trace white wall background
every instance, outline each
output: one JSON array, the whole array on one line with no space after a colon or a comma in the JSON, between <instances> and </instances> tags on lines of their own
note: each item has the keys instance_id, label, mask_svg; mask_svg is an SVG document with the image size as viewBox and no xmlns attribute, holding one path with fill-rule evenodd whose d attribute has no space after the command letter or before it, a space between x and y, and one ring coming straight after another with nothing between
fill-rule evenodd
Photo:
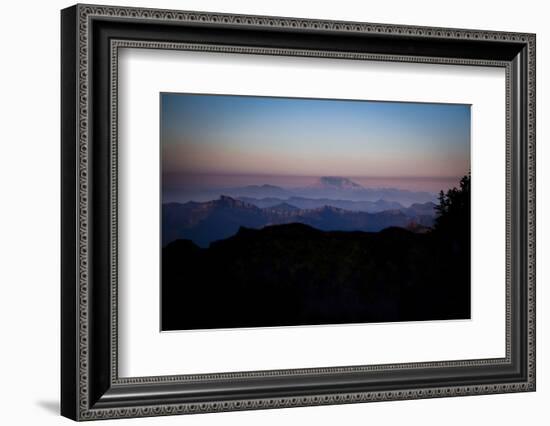
<instances>
[{"instance_id":1,"label":"white wall background","mask_svg":"<svg viewBox=\"0 0 550 426\"><path fill-rule=\"evenodd\" d=\"M59 392L59 203L60 166L59 161L59 10L72 4L66 1L53 0L46 2L32 1L10 2L2 6L0 82L0 305L0 395L2 424L69 424L68 420L58 416ZM238 0L209 0L113 1L104 0L102 4L110 4L195 10L437 26L533 32L537 33L538 123L537 175L538 325L538 389L536 393L347 405L148 419L118 420L119 424L257 425L302 424L322 425L357 424L459 425L487 421L501 425L530 424L546 424L550 397L550 293L546 287L550 278L550 189L549 148L547 144L550 128L545 118L550 115L548 80L550 73L550 34L544 2L535 0L513 1L474 1L446 2L425 0L409 1L365 2L342 0L330 2L285 0L254 1Z\"/></svg>"}]
</instances>

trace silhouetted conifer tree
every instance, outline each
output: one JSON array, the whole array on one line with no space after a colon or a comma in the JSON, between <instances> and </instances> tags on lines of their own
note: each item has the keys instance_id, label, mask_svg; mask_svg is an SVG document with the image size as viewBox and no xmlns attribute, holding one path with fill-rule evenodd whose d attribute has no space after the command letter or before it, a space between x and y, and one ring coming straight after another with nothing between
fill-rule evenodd
<instances>
[{"instance_id":1,"label":"silhouetted conifer tree","mask_svg":"<svg viewBox=\"0 0 550 426\"><path fill-rule=\"evenodd\" d=\"M437 215L434 228L436 232L465 237L469 239L470 227L470 209L471 205L470 194L470 175L468 174L461 179L459 187L450 189L445 194L442 190L439 195L439 205L436 207Z\"/></svg>"}]
</instances>

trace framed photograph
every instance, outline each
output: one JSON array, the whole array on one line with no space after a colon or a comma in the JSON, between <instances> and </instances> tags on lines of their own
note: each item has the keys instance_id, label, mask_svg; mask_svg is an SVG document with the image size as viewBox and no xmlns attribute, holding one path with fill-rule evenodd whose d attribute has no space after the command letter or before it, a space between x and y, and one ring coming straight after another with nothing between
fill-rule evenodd
<instances>
[{"instance_id":1,"label":"framed photograph","mask_svg":"<svg viewBox=\"0 0 550 426\"><path fill-rule=\"evenodd\" d=\"M535 34L517 33L84 5L77 5L61 11L62 85L62 369L61 412L73 420L85 420L530 391L535 391Z\"/></svg>"}]
</instances>

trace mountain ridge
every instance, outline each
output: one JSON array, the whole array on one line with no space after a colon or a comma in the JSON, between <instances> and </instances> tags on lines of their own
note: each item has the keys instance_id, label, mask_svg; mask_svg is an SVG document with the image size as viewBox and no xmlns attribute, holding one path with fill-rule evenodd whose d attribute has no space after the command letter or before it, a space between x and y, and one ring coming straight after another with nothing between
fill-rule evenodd
<instances>
[{"instance_id":1,"label":"mountain ridge","mask_svg":"<svg viewBox=\"0 0 550 426\"><path fill-rule=\"evenodd\" d=\"M364 187L348 178L339 176L322 176L313 184L310 186L316 188L326 188L335 189L333 188L348 190L355 190L364 189Z\"/></svg>"},{"instance_id":2,"label":"mountain ridge","mask_svg":"<svg viewBox=\"0 0 550 426\"><path fill-rule=\"evenodd\" d=\"M305 224L291 223L256 229L240 227L234 236L213 243L207 248L201 248L188 240L177 240L163 248L162 275L162 330L276 326L449 319L465 319L470 317L470 304L468 252L458 253L461 267L456 268L457 256L455 242L448 241L442 245L440 237L435 234L419 234L400 228L388 228L380 232L357 232L323 231Z\"/></svg>"},{"instance_id":3,"label":"mountain ridge","mask_svg":"<svg viewBox=\"0 0 550 426\"><path fill-rule=\"evenodd\" d=\"M437 202L437 194L425 191L419 191L389 187L375 187L371 185L364 186L347 177L337 176L321 176L312 183L286 187L265 183L261 184L238 186L229 186L223 185L188 187L179 188L167 186L163 191L163 199L167 201L174 201L185 202L191 200L203 202L217 198L221 195L225 195L235 198L253 198L257 199L276 198L283 200L288 200L295 197L299 198L320 199L337 199L351 201L376 203L383 200L389 203L395 202L407 207L414 203L423 203L428 201ZM375 203L370 208L375 209Z\"/></svg>"},{"instance_id":4,"label":"mountain ridge","mask_svg":"<svg viewBox=\"0 0 550 426\"><path fill-rule=\"evenodd\" d=\"M238 197L238 199L257 206L261 208L267 208L282 203L286 203L302 209L307 209L319 207L326 205L330 205L352 211L376 212L385 210L405 208L401 203L379 199L375 201L356 201L340 199L318 198L313 198L292 196L288 198L268 197L263 198L245 197Z\"/></svg>"},{"instance_id":5,"label":"mountain ridge","mask_svg":"<svg viewBox=\"0 0 550 426\"><path fill-rule=\"evenodd\" d=\"M414 229L414 225L421 225L425 228L433 225L434 215L419 214L413 209L394 209L373 213L346 210L338 207L327 205L310 209L301 209L289 204L275 208L271 207L261 208L247 202L222 195L219 199L201 203L196 202L163 204L162 213L162 237L164 246L176 239L190 239L194 241L200 246L206 247L212 242L230 237L236 233L240 227L261 228L271 225L286 224L295 222L309 225L324 231L359 231L376 232L388 227L395 226Z\"/></svg>"}]
</instances>

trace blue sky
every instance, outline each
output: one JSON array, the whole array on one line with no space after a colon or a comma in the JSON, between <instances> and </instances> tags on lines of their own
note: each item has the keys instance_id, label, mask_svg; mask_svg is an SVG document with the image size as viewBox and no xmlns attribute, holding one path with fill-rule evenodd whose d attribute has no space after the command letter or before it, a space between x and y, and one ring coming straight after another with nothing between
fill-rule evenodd
<instances>
[{"instance_id":1,"label":"blue sky","mask_svg":"<svg viewBox=\"0 0 550 426\"><path fill-rule=\"evenodd\" d=\"M468 173L470 165L470 105L333 100L257 97L222 95L172 94L162 93L161 98L161 134L163 169L164 173L235 175L321 176L326 175L353 176L431 178L461 176Z\"/></svg>"}]
</instances>

